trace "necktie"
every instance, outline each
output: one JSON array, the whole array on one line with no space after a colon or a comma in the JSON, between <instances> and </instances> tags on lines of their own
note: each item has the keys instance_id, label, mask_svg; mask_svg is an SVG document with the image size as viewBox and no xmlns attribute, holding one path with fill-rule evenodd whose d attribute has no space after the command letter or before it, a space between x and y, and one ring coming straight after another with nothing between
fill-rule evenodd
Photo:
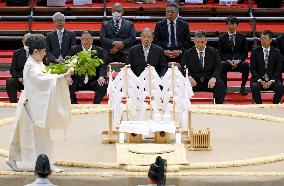
<instances>
[{"instance_id":1,"label":"necktie","mask_svg":"<svg viewBox=\"0 0 284 186\"><path fill-rule=\"evenodd\" d=\"M265 66L266 72L264 76L263 77L265 80L266 81L270 80L269 79L267 72L268 60L269 54L268 56L268 51L266 48L264 51L264 56Z\"/></svg>"},{"instance_id":2,"label":"necktie","mask_svg":"<svg viewBox=\"0 0 284 186\"><path fill-rule=\"evenodd\" d=\"M147 64L147 60L149 52L149 47L144 47L144 53L145 61Z\"/></svg>"},{"instance_id":3,"label":"necktie","mask_svg":"<svg viewBox=\"0 0 284 186\"><path fill-rule=\"evenodd\" d=\"M61 49L62 42L63 36L63 35L62 31L59 31L58 34L58 38L60 49Z\"/></svg>"},{"instance_id":4,"label":"necktie","mask_svg":"<svg viewBox=\"0 0 284 186\"><path fill-rule=\"evenodd\" d=\"M199 52L199 60L202 67L203 68L204 67L203 60L203 52Z\"/></svg>"},{"instance_id":5,"label":"necktie","mask_svg":"<svg viewBox=\"0 0 284 186\"><path fill-rule=\"evenodd\" d=\"M171 47L171 51L172 50L176 49L176 45L175 34L174 27L174 23L172 20L170 23L171 36L170 34Z\"/></svg>"},{"instance_id":6,"label":"necktie","mask_svg":"<svg viewBox=\"0 0 284 186\"><path fill-rule=\"evenodd\" d=\"M115 24L115 33L118 34L120 29L119 28L119 20L117 20Z\"/></svg>"},{"instance_id":7,"label":"necktie","mask_svg":"<svg viewBox=\"0 0 284 186\"><path fill-rule=\"evenodd\" d=\"M234 49L234 35L232 34L230 35L229 36L229 45L232 52Z\"/></svg>"}]
</instances>

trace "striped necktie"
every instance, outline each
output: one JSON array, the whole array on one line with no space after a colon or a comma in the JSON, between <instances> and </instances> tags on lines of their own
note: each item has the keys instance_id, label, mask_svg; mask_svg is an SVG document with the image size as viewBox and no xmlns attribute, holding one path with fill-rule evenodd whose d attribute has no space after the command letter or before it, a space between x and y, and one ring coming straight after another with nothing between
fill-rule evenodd
<instances>
[{"instance_id":1,"label":"striped necktie","mask_svg":"<svg viewBox=\"0 0 284 186\"><path fill-rule=\"evenodd\" d=\"M117 20L115 24L115 33L118 35L120 29L119 28L119 20Z\"/></svg>"},{"instance_id":2,"label":"striped necktie","mask_svg":"<svg viewBox=\"0 0 284 186\"><path fill-rule=\"evenodd\" d=\"M264 54L265 68L266 72L264 76L263 77L265 80L266 81L270 80L269 79L267 72L268 61L269 53L268 55L268 51L266 48L264 51L265 53Z\"/></svg>"}]
</instances>

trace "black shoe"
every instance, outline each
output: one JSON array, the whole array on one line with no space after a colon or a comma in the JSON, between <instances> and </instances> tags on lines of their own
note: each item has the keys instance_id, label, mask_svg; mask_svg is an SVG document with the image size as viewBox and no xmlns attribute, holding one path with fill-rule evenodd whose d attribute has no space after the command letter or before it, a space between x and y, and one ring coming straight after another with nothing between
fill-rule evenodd
<instances>
[{"instance_id":1,"label":"black shoe","mask_svg":"<svg viewBox=\"0 0 284 186\"><path fill-rule=\"evenodd\" d=\"M245 96L246 95L248 94L245 87L243 85L240 89L240 94Z\"/></svg>"},{"instance_id":2,"label":"black shoe","mask_svg":"<svg viewBox=\"0 0 284 186\"><path fill-rule=\"evenodd\" d=\"M225 95L229 94L228 93L227 88L225 88Z\"/></svg>"}]
</instances>

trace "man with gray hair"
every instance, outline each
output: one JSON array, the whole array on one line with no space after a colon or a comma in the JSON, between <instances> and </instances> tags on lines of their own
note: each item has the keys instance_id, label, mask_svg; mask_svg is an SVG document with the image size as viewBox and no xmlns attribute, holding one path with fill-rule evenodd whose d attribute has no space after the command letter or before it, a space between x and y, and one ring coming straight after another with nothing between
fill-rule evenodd
<instances>
[{"instance_id":1,"label":"man with gray hair","mask_svg":"<svg viewBox=\"0 0 284 186\"><path fill-rule=\"evenodd\" d=\"M100 39L105 55L105 63L107 64L113 62L121 62L125 63L128 54L129 48L130 48L134 45L136 38L136 32L134 26L134 25L131 21L127 20L126 20L122 17L123 13L123 8L121 4L119 3L115 3L112 8L112 19L102 24Z\"/></svg>"},{"instance_id":2,"label":"man with gray hair","mask_svg":"<svg viewBox=\"0 0 284 186\"><path fill-rule=\"evenodd\" d=\"M76 45L76 37L75 32L64 29L65 21L65 19L64 14L60 13L61 12L56 12L52 17L54 25L56 29L57 30L47 33L46 37L47 41L46 51L47 53L47 59L49 63L62 63L65 57L69 52L71 47L75 45Z\"/></svg>"},{"instance_id":3,"label":"man with gray hair","mask_svg":"<svg viewBox=\"0 0 284 186\"><path fill-rule=\"evenodd\" d=\"M135 75L138 76L142 73L147 66L148 64L154 67L159 75L162 76L166 73L168 67L166 58L163 53L163 49L154 44L152 44L153 38L153 31L148 28L146 28L142 30L141 35L141 43L134 46L129 50L129 54L128 55L126 64L130 64L132 66L130 66Z\"/></svg>"},{"instance_id":4,"label":"man with gray hair","mask_svg":"<svg viewBox=\"0 0 284 186\"><path fill-rule=\"evenodd\" d=\"M223 82L221 79L222 68L220 58L217 50L212 47L206 46L207 43L206 34L204 31L197 31L195 34L195 38L194 40L195 46L185 52L182 61L183 74L185 75L187 69L190 82L193 88L193 91L212 91L215 99L215 104L222 104L224 100L225 92L225 87Z\"/></svg>"}]
</instances>

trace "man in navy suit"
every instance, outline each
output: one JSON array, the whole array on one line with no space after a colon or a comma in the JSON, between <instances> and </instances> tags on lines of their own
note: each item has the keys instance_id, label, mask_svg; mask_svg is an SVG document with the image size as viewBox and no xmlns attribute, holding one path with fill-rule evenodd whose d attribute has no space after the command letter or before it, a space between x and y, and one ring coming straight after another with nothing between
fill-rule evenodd
<instances>
[{"instance_id":1,"label":"man in navy suit","mask_svg":"<svg viewBox=\"0 0 284 186\"><path fill-rule=\"evenodd\" d=\"M197 31L195 34L195 38L194 40L195 46L185 52L182 61L183 74L186 75L186 68L188 71L189 79L194 91L212 91L215 99L215 104L222 104L224 101L225 91L225 87L223 82L221 79L222 68L220 58L217 50L212 47L206 46L207 41L205 31Z\"/></svg>"},{"instance_id":2,"label":"man in navy suit","mask_svg":"<svg viewBox=\"0 0 284 186\"><path fill-rule=\"evenodd\" d=\"M164 53L167 58L168 61L171 61L180 62L182 58L182 55L185 51L186 50L190 48L190 33L188 25L188 23L178 18L178 13L179 13L177 4L173 3L171 3L167 5L166 10L166 19L160 21L156 23L156 25L154 33L154 43L164 49Z\"/></svg>"},{"instance_id":3,"label":"man in navy suit","mask_svg":"<svg viewBox=\"0 0 284 186\"><path fill-rule=\"evenodd\" d=\"M265 30L261 35L261 45L253 49L251 55L250 71L252 75L251 84L251 88L253 99L256 104L261 104L262 102L260 91L263 90L272 90L275 92L273 100L273 104L277 104L280 103L282 96L284 92L284 88L280 80L281 68L281 56L279 51L270 45L272 41L273 37L273 33L269 30Z\"/></svg>"},{"instance_id":4,"label":"man in navy suit","mask_svg":"<svg viewBox=\"0 0 284 186\"><path fill-rule=\"evenodd\" d=\"M17 91L23 90L24 89L23 80L23 72L24 66L26 62L29 52L28 48L25 44L28 36L30 35L30 33L26 33L28 34L25 34L22 40L24 47L21 48L15 51L14 51L10 68L10 73L12 77L6 80L6 89L9 99L11 103L17 103Z\"/></svg>"},{"instance_id":5,"label":"man in navy suit","mask_svg":"<svg viewBox=\"0 0 284 186\"><path fill-rule=\"evenodd\" d=\"M106 78L106 74L102 74L107 71L102 69L106 67L102 65L97 68L97 76L77 75L72 76L73 83L70 86L70 93L71 103L73 104L77 104L76 92L80 90L92 90L96 92L93 102L95 104L99 104L104 96L106 92L107 88ZM99 58L104 59L103 53L103 49L97 46L93 45L93 38L90 32L88 31L84 31L81 36L81 45L78 45L71 47L69 55L72 56L82 51L87 51L91 52L92 50L96 50Z\"/></svg>"},{"instance_id":6,"label":"man in navy suit","mask_svg":"<svg viewBox=\"0 0 284 186\"><path fill-rule=\"evenodd\" d=\"M46 34L47 43L46 50L48 63L61 63L65 57L69 52L71 47L75 45L76 45L76 37L75 32L64 29L65 19L64 15L59 12L57 12L52 16L54 25L56 29L55 31L50 32Z\"/></svg>"},{"instance_id":7,"label":"man in navy suit","mask_svg":"<svg viewBox=\"0 0 284 186\"><path fill-rule=\"evenodd\" d=\"M147 66L148 64L154 67L159 75L162 76L166 73L168 67L166 57L164 56L163 49L152 43L153 39L153 33L150 29L146 28L142 30L141 35L141 43L134 46L129 50L129 52L126 63L131 65L130 67L136 76L139 76L144 70Z\"/></svg>"},{"instance_id":8,"label":"man in navy suit","mask_svg":"<svg viewBox=\"0 0 284 186\"><path fill-rule=\"evenodd\" d=\"M223 77L222 77L226 88L227 90L227 72L229 71L240 72L242 73L242 81L241 85L240 92L243 95L247 95L247 92L245 87L247 80L248 82L249 70L249 64L244 60L247 58L248 52L248 46L247 41L245 36L237 31L237 29L239 22L237 18L233 16L228 16L226 20L226 24L227 26L228 32L220 36L218 44L219 52L223 67Z\"/></svg>"},{"instance_id":9,"label":"man in navy suit","mask_svg":"<svg viewBox=\"0 0 284 186\"><path fill-rule=\"evenodd\" d=\"M105 59L105 63L108 64L112 62L120 62L125 63L128 54L129 48L131 48L134 44L136 40L136 32L134 26L134 25L131 21L127 20L122 17L123 13L123 8L121 4L119 3L115 3L112 8L112 14L113 18L109 21L103 23L102 26L101 30L100 37L101 44L104 50Z\"/></svg>"}]
</instances>

